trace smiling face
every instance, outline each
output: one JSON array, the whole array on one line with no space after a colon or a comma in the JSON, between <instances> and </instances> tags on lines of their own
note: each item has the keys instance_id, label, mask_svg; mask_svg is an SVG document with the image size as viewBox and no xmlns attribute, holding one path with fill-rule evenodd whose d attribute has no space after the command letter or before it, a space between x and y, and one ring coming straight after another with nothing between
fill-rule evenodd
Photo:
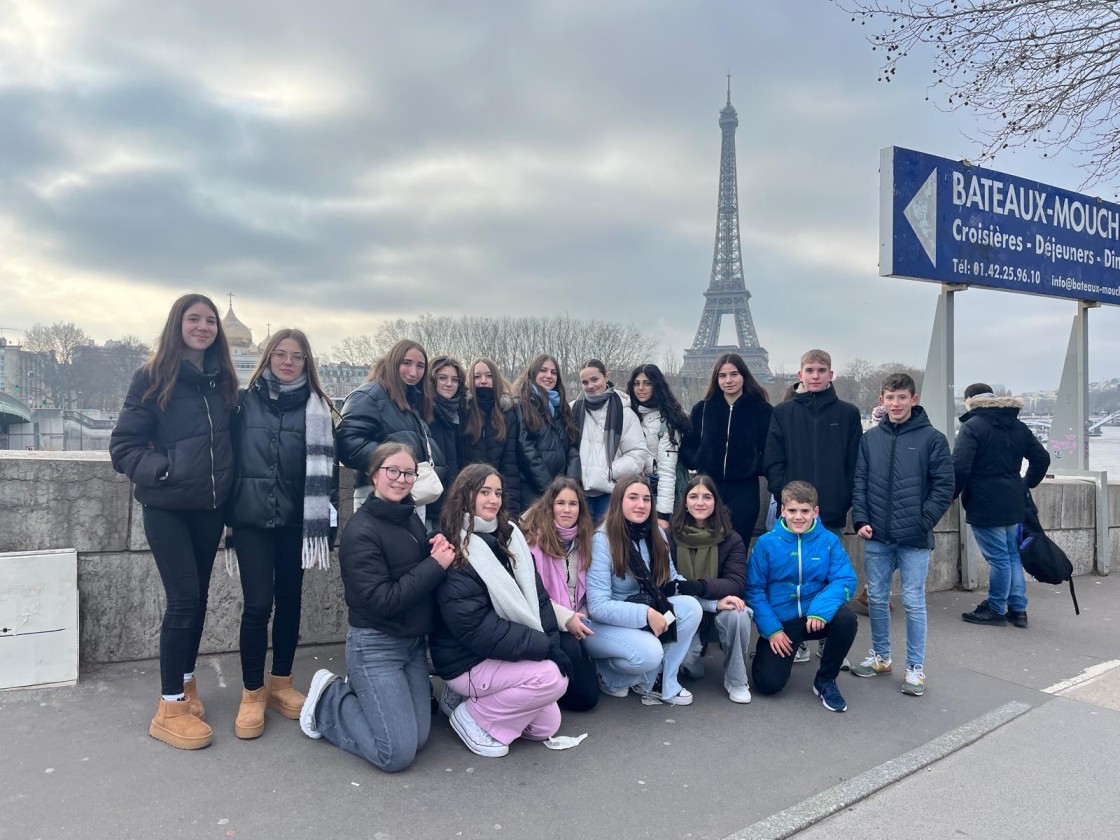
<instances>
[{"instance_id":1,"label":"smiling face","mask_svg":"<svg viewBox=\"0 0 1120 840\"><path fill-rule=\"evenodd\" d=\"M636 524L641 524L648 520L652 507L650 488L642 482L635 482L625 489L621 504L622 516L626 521Z\"/></svg>"},{"instance_id":2,"label":"smiling face","mask_svg":"<svg viewBox=\"0 0 1120 840\"><path fill-rule=\"evenodd\" d=\"M634 397L641 403L647 403L652 399L654 392L654 387L651 381L647 375L643 373L639 373L632 383Z\"/></svg>"},{"instance_id":3,"label":"smiling face","mask_svg":"<svg viewBox=\"0 0 1120 840\"><path fill-rule=\"evenodd\" d=\"M900 424L909 420L912 414L913 407L918 404L918 394L912 394L908 389L884 391L880 397L880 403L885 409L890 422L894 424Z\"/></svg>"},{"instance_id":4,"label":"smiling face","mask_svg":"<svg viewBox=\"0 0 1120 840\"><path fill-rule=\"evenodd\" d=\"M401 380L407 385L417 385L424 377L426 370L426 363L424 354L417 350L411 349L405 353L404 358L399 366L398 371Z\"/></svg>"},{"instance_id":5,"label":"smiling face","mask_svg":"<svg viewBox=\"0 0 1120 840\"><path fill-rule=\"evenodd\" d=\"M485 480L475 497L473 514L487 522L495 520L502 506L502 485L501 478L497 475L491 474Z\"/></svg>"},{"instance_id":6,"label":"smiling face","mask_svg":"<svg viewBox=\"0 0 1120 840\"><path fill-rule=\"evenodd\" d=\"M820 361L812 360L803 364L798 374L798 378L807 392L820 392L826 390L833 379L834 373L827 365Z\"/></svg>"},{"instance_id":7,"label":"smiling face","mask_svg":"<svg viewBox=\"0 0 1120 840\"><path fill-rule=\"evenodd\" d=\"M695 522L699 525L706 521L714 511L715 499L710 489L702 484L698 484L688 491L685 499L686 509Z\"/></svg>"},{"instance_id":8,"label":"smiling face","mask_svg":"<svg viewBox=\"0 0 1120 840\"><path fill-rule=\"evenodd\" d=\"M811 529L818 516L819 508L806 502L791 501L782 505L781 513L787 528L794 533L802 534Z\"/></svg>"},{"instance_id":9,"label":"smiling face","mask_svg":"<svg viewBox=\"0 0 1120 840\"><path fill-rule=\"evenodd\" d=\"M479 362L474 365L472 377L473 384L475 388L492 388L494 384L493 375L488 365L483 362Z\"/></svg>"},{"instance_id":10,"label":"smiling face","mask_svg":"<svg viewBox=\"0 0 1120 840\"><path fill-rule=\"evenodd\" d=\"M604 393L607 387L607 378L604 372L595 367L588 367L581 370L579 374L581 386L585 394L589 396L595 396Z\"/></svg>"},{"instance_id":11,"label":"smiling face","mask_svg":"<svg viewBox=\"0 0 1120 840\"><path fill-rule=\"evenodd\" d=\"M299 342L291 338L285 338L277 343L270 355L269 366L272 373L281 383L292 383L302 375L306 362L306 358Z\"/></svg>"},{"instance_id":12,"label":"smiling face","mask_svg":"<svg viewBox=\"0 0 1120 840\"><path fill-rule=\"evenodd\" d=\"M717 375L717 381L720 388L725 397L729 400L734 400L742 394L744 383L743 377L737 366L729 362L721 366Z\"/></svg>"},{"instance_id":13,"label":"smiling face","mask_svg":"<svg viewBox=\"0 0 1120 840\"><path fill-rule=\"evenodd\" d=\"M406 479L405 472L410 473L414 480L417 467L415 460L405 452L399 452L388 457L372 475L373 492L376 497L389 502L400 502L412 492L413 482ZM395 478L390 477L390 473L395 474Z\"/></svg>"},{"instance_id":14,"label":"smiling face","mask_svg":"<svg viewBox=\"0 0 1120 840\"><path fill-rule=\"evenodd\" d=\"M535 384L544 391L555 390L559 377L559 372L555 362L550 359L546 359L537 373L534 380Z\"/></svg>"},{"instance_id":15,"label":"smiling face","mask_svg":"<svg viewBox=\"0 0 1120 840\"><path fill-rule=\"evenodd\" d=\"M572 489L562 489L553 502L552 509L555 523L557 527L568 528L575 526L578 520L580 508L577 494Z\"/></svg>"},{"instance_id":16,"label":"smiling face","mask_svg":"<svg viewBox=\"0 0 1120 840\"><path fill-rule=\"evenodd\" d=\"M200 360L205 352L216 340L218 331L218 317L216 312L203 302L199 301L188 308L183 316L181 333L186 357Z\"/></svg>"},{"instance_id":17,"label":"smiling face","mask_svg":"<svg viewBox=\"0 0 1120 840\"><path fill-rule=\"evenodd\" d=\"M450 365L445 365L436 371L435 386L436 392L441 396L448 399L452 398L458 393L461 383L458 372L454 366Z\"/></svg>"}]
</instances>

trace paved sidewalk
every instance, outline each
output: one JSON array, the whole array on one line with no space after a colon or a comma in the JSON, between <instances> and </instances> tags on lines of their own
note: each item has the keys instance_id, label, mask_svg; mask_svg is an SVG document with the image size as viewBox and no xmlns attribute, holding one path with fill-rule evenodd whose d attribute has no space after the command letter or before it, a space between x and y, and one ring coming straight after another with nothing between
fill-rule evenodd
<instances>
[{"instance_id":1,"label":"paved sidewalk","mask_svg":"<svg viewBox=\"0 0 1120 840\"><path fill-rule=\"evenodd\" d=\"M851 710L844 715L826 712L809 690L815 665L798 665L786 693L738 707L727 700L713 651L692 707L643 707L637 698L605 698L592 714L566 714L562 734L590 733L583 745L563 753L519 741L504 760L478 758L464 749L441 716L434 721L432 740L409 771L390 777L325 743L304 738L296 724L269 713L264 737L243 743L231 733L240 690L236 655L205 657L199 664L200 689L215 736L213 747L193 753L173 750L146 735L159 687L155 661L89 669L75 688L0 692L0 838L285 838L289 837L418 838L723 838L934 741L1010 703L1032 709L985 738L802 834L808 837L901 837L970 836L1062 837L1062 831L1038 834L1044 818L1079 791L1078 808L1095 792L1116 799L1117 712L1067 695L1056 697L1041 690L1120 656L1120 579L1084 577L1077 580L1083 615L1075 618L1066 589L1031 583L1031 629L974 627L959 620L983 595L954 592L931 594L927 696L909 699L898 692L902 676L861 680L842 673L840 683ZM1003 812L1011 822L982 823L989 768L1021 793ZM341 645L300 650L296 666L296 685L305 685L319 666L342 670ZM1058 776L1069 783L1049 802L1030 794ZM869 646L867 620L863 617L852 660ZM1115 692L1091 682L1075 691L1115 699ZM902 649L903 620L896 611L893 644Z\"/></svg>"}]
</instances>

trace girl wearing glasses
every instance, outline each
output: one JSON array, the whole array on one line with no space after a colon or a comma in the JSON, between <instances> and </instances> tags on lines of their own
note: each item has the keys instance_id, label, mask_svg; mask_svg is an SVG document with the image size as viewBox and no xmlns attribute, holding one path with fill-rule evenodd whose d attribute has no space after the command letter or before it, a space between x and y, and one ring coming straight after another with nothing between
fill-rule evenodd
<instances>
[{"instance_id":1,"label":"girl wearing glasses","mask_svg":"<svg viewBox=\"0 0 1120 840\"><path fill-rule=\"evenodd\" d=\"M558 361L553 355L541 354L533 359L514 385L519 424L521 459L521 502L526 507L542 494L557 476L580 478L578 430L569 405Z\"/></svg>"},{"instance_id":2,"label":"girl wearing glasses","mask_svg":"<svg viewBox=\"0 0 1120 840\"><path fill-rule=\"evenodd\" d=\"M442 452L431 439L428 423L432 418L432 385L427 375L428 357L423 347L415 341L401 339L374 366L367 381L349 394L344 402L336 438L339 458L342 463L355 471L354 506L356 510L370 491L368 469L372 456L379 445L388 442L408 443L418 458L427 458L430 451L438 475L446 486L446 463ZM423 508L417 511L423 517Z\"/></svg>"},{"instance_id":3,"label":"girl wearing glasses","mask_svg":"<svg viewBox=\"0 0 1120 840\"><path fill-rule=\"evenodd\" d=\"M386 443L373 454L369 471L372 493L348 521L340 539L339 560L349 618L345 652L348 674L346 681L324 668L315 673L299 719L302 731L313 739L321 738L389 773L406 769L428 740L431 719L426 635L434 629L435 605L432 593L444 579L456 550L441 533L429 540L410 497L418 465L410 447L399 443Z\"/></svg>"},{"instance_id":4,"label":"girl wearing glasses","mask_svg":"<svg viewBox=\"0 0 1120 840\"><path fill-rule=\"evenodd\" d=\"M243 685L240 707L234 726L235 736L244 739L258 738L265 729L265 706L290 719L297 719L305 696L292 687L292 667L299 634L303 569L329 566L330 527L337 514L332 505L334 454L333 406L321 385L306 335L298 329L280 329L272 335L240 399L233 423L236 472L227 515L233 534L244 601L240 627L240 651ZM272 668L266 679L264 671L270 617L272 621Z\"/></svg>"},{"instance_id":5,"label":"girl wearing glasses","mask_svg":"<svg viewBox=\"0 0 1120 840\"><path fill-rule=\"evenodd\" d=\"M506 382L496 364L488 358L478 358L470 363L462 425L463 443L463 464L486 463L498 470L502 477L504 501L510 515L515 519L522 513L518 451L519 423Z\"/></svg>"},{"instance_id":6,"label":"girl wearing glasses","mask_svg":"<svg viewBox=\"0 0 1120 840\"><path fill-rule=\"evenodd\" d=\"M153 737L179 749L199 749L211 743L212 730L202 719L204 712L193 673L203 628L211 571L223 528L223 510L233 478L233 457L229 430L231 409L237 404L237 378L216 307L207 296L188 293L174 302L152 358L134 374L109 445L113 468L133 481L136 500L143 505L143 525L165 590L166 606L159 635L161 699L148 733Z\"/></svg>"}]
</instances>

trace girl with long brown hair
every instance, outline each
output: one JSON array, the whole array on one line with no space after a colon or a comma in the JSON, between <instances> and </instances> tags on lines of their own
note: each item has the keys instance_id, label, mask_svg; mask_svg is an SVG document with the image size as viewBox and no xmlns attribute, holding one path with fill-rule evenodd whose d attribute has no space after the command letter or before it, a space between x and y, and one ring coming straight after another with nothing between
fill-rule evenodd
<instances>
[{"instance_id":1,"label":"girl with long brown hair","mask_svg":"<svg viewBox=\"0 0 1120 840\"><path fill-rule=\"evenodd\" d=\"M520 434L518 417L513 407L513 400L503 376L495 362L482 356L472 361L467 369L466 383L467 387L462 421L462 464L486 463L498 470L502 477L504 500L510 515L516 519L522 511L518 446Z\"/></svg>"},{"instance_id":2,"label":"girl with long brown hair","mask_svg":"<svg viewBox=\"0 0 1120 840\"><path fill-rule=\"evenodd\" d=\"M657 525L650 487L642 476L633 474L619 478L611 495L606 517L592 539L592 557L586 580L589 626L595 632L582 642L586 651L596 662L603 694L623 698L632 690L641 695L643 704L689 705L693 695L679 684L678 672L701 620L701 609L695 598L677 593L682 578L672 563L667 542Z\"/></svg>"},{"instance_id":3,"label":"girl with long brown hair","mask_svg":"<svg viewBox=\"0 0 1120 840\"><path fill-rule=\"evenodd\" d=\"M209 745L213 733L205 721L194 672L205 617L210 577L223 526L223 509L233 480L233 457L230 433L230 414L237 401L237 378L216 306L203 294L187 294L174 301L154 354L134 375L109 443L113 467L133 481L135 498L143 505L144 529L165 589L166 605L160 632L161 700L148 732L155 738L180 749L197 749Z\"/></svg>"},{"instance_id":4,"label":"girl with long brown hair","mask_svg":"<svg viewBox=\"0 0 1120 840\"><path fill-rule=\"evenodd\" d=\"M580 475L579 432L569 404L558 359L550 354L538 354L513 385L522 441L521 484L522 502L526 507L542 494L554 478L564 476L578 479Z\"/></svg>"}]
</instances>

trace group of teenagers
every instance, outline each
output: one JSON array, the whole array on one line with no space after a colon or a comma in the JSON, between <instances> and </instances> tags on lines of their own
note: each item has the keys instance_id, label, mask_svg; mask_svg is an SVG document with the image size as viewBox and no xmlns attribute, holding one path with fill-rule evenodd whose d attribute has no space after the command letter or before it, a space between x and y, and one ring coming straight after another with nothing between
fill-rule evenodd
<instances>
[{"instance_id":1,"label":"group of teenagers","mask_svg":"<svg viewBox=\"0 0 1120 840\"><path fill-rule=\"evenodd\" d=\"M864 434L858 409L836 397L829 354L813 349L802 358L797 382L776 407L737 353L718 358L705 396L686 414L655 364L635 367L624 390L615 389L603 362L589 359L579 373L582 394L569 401L557 359L541 353L510 386L493 360L432 357L418 343L404 339L391 348L337 412L319 382L311 347L301 330L273 332L246 387L240 391L217 309L208 297L190 293L174 302L153 357L134 375L109 446L114 467L131 479L167 599L160 635L161 698L148 732L181 750L206 747L213 739L194 675L213 565L224 530L245 594L239 641L243 686L234 732L246 740L262 735L267 708L388 773L407 768L427 741L436 702L465 746L480 756L501 757L518 738L545 741L558 733L562 710L588 711L604 696L639 695L644 705L690 705L694 698L681 680L702 678L708 644L722 648L723 686L734 704L783 690L796 663L811 660L807 641L820 641L812 689L831 712L848 708L835 682L856 636L857 576L839 538L849 512L864 549L873 648L852 673L867 677L890 674L890 591L893 571L900 570L907 633L905 695L924 693L925 583L934 527L960 489L945 438L929 424L909 375L892 375L883 382L881 421ZM338 559L348 612L345 677L320 669L304 695L292 685L304 570L328 565L337 516L338 463L355 471L354 511L339 536ZM1006 575L1010 593L991 593L984 609L1026 612L1021 568ZM773 525L747 550L761 514L760 477L774 496ZM964 483L984 478L983 453L975 448ZM265 674L271 618L272 663ZM752 621L759 635L750 651Z\"/></svg>"}]
</instances>

